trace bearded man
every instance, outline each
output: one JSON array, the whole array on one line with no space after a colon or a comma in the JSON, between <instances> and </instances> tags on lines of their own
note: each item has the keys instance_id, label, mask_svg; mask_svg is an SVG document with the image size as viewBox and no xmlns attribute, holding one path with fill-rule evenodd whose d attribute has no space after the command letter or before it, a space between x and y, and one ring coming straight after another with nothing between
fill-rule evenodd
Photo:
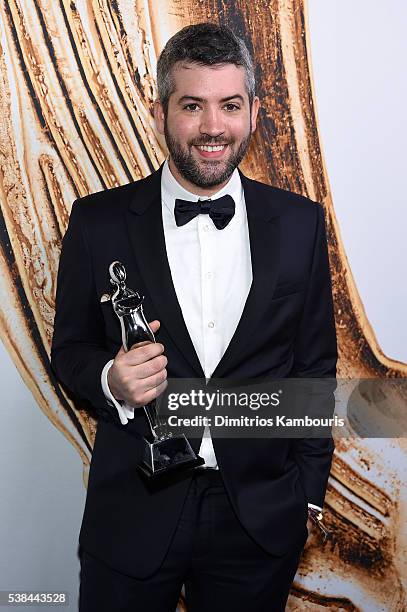
<instances>
[{"instance_id":1,"label":"bearded man","mask_svg":"<svg viewBox=\"0 0 407 612\"><path fill-rule=\"evenodd\" d=\"M154 109L157 131L164 136L170 154L160 169L142 180L81 198L74 203L61 254L51 361L58 377L74 396L97 412L98 422L80 539L81 561L80 611L174 611L183 583L189 612L248 611L283 611L307 536L311 509L322 510L334 447L332 438L234 439L211 436L210 428L201 428L200 436L189 441L205 463L151 488L137 469L142 455L142 438L150 434L142 407L159 397L167 386L167 378L335 378L337 351L323 206L299 195L253 181L238 170L256 127L260 99L256 96L253 63L245 43L228 28L208 23L185 27L168 41L157 62L158 97ZM115 259L126 265L128 286L145 295L144 308L158 341L124 351L118 319L104 296L109 290L108 268Z\"/></svg>"}]
</instances>

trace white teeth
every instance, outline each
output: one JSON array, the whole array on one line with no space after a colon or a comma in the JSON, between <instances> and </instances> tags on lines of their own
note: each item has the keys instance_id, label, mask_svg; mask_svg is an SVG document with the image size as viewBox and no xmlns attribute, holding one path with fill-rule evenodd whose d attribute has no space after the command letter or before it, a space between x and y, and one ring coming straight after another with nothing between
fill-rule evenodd
<instances>
[{"instance_id":1,"label":"white teeth","mask_svg":"<svg viewBox=\"0 0 407 612\"><path fill-rule=\"evenodd\" d=\"M224 149L225 145L212 146L208 146L206 145L204 146L199 146L200 149L204 151L211 152L216 151L220 151Z\"/></svg>"}]
</instances>

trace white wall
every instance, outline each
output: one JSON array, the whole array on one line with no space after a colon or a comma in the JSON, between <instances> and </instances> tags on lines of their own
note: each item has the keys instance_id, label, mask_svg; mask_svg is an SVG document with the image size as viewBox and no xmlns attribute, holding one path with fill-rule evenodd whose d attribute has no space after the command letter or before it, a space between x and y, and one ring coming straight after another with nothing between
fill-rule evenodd
<instances>
[{"instance_id":1,"label":"white wall","mask_svg":"<svg viewBox=\"0 0 407 612\"><path fill-rule=\"evenodd\" d=\"M82 479L82 463L77 452L61 433L55 428L41 411L21 378L4 347L0 342L0 387L2 391L1 406L0 449L0 482L2 486L0 500L0 590L68 591L70 595L70 607L50 606L46 609L77 610L79 573L80 566L77 554L77 544L85 497L85 490ZM39 611L45 608L30 605L29 609Z\"/></svg>"},{"instance_id":2,"label":"white wall","mask_svg":"<svg viewBox=\"0 0 407 612\"><path fill-rule=\"evenodd\" d=\"M407 246L406 232L407 228L406 154L407 136L406 106L407 90L406 66L407 48L407 3L403 0L308 0L312 58L317 106L323 147L332 190L335 209L339 222L346 251L367 314L382 349L390 357L407 362L407 282L406 278Z\"/></svg>"}]
</instances>

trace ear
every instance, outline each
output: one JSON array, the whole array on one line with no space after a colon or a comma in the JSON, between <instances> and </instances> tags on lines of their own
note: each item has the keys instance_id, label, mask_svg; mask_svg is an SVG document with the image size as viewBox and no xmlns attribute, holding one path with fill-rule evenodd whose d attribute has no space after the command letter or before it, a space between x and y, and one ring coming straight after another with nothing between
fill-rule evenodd
<instances>
[{"instance_id":1,"label":"ear","mask_svg":"<svg viewBox=\"0 0 407 612\"><path fill-rule=\"evenodd\" d=\"M259 97L258 96L254 96L251 109L252 134L256 131L257 118L260 105Z\"/></svg>"},{"instance_id":2,"label":"ear","mask_svg":"<svg viewBox=\"0 0 407 612\"><path fill-rule=\"evenodd\" d=\"M159 99L154 102L154 117L157 130L159 134L164 135L164 124L165 120L163 107Z\"/></svg>"}]
</instances>

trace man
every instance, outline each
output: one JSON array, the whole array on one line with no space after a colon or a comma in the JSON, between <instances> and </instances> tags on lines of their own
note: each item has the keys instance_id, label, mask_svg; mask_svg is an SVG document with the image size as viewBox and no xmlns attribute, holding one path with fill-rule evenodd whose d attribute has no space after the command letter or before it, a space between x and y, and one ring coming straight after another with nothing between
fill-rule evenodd
<instances>
[{"instance_id":1,"label":"man","mask_svg":"<svg viewBox=\"0 0 407 612\"><path fill-rule=\"evenodd\" d=\"M259 100L255 93L253 66L245 44L228 29L210 23L186 27L169 40L158 61L155 118L158 131L165 136L170 157L158 171L140 181L75 201L60 257L52 363L59 378L76 397L90 404L99 418L92 459L86 504L81 532L81 611L123 611L141 609L151 612L174 610L184 583L189 612L222 610L283 611L306 539L308 508L323 505L334 445L331 439L227 439L210 437L210 430L190 440L194 450L203 456L206 464L157 485L148 485L136 469L141 457L141 438L149 433L142 407L163 393L169 378L234 378L335 377L337 353L323 207L298 195L250 180L237 170L256 127ZM120 325L109 301L100 300L109 291L108 267L116 259L126 266L128 286L145 295L144 308L158 341L125 353L121 345Z\"/></svg>"}]
</instances>

